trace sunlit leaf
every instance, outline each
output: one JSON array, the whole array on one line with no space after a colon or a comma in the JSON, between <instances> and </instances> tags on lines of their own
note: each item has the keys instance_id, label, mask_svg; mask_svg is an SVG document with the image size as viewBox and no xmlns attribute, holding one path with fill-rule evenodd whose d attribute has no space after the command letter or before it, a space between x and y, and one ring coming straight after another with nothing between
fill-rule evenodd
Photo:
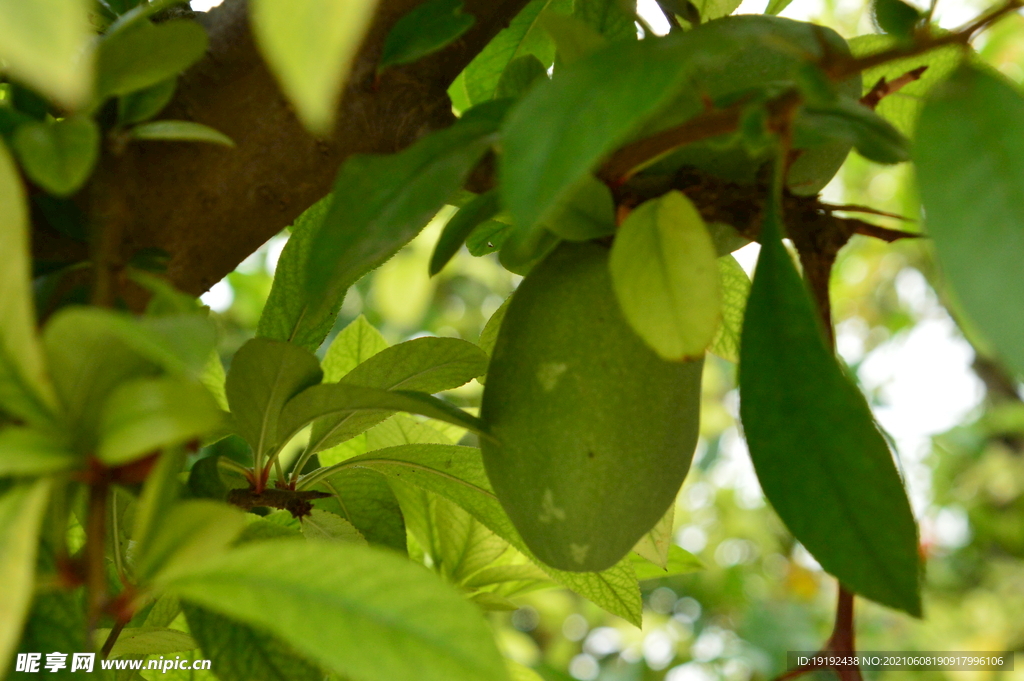
<instances>
[{"instance_id":1,"label":"sunlit leaf","mask_svg":"<svg viewBox=\"0 0 1024 681\"><path fill-rule=\"evenodd\" d=\"M138 140L201 142L216 144L229 147L235 147L234 142L227 136L211 127L190 121L172 120L161 120L140 124L131 128L129 133L132 138Z\"/></svg>"},{"instance_id":2,"label":"sunlit leaf","mask_svg":"<svg viewBox=\"0 0 1024 681\"><path fill-rule=\"evenodd\" d=\"M89 3L84 0L3 0L0 4L0 60L11 75L66 106L75 107L85 101L92 85L92 56L88 47L93 36L89 21Z\"/></svg>"},{"instance_id":3,"label":"sunlit leaf","mask_svg":"<svg viewBox=\"0 0 1024 681\"><path fill-rule=\"evenodd\" d=\"M1024 319L1015 302L1024 299L1024 277L1019 266L1024 258L1024 156L1024 100L1017 88L1001 77L983 69L965 66L932 92L922 112L918 128L915 159L927 230L934 239L942 271L967 315L1002 358L1018 375L1024 375Z\"/></svg>"},{"instance_id":4,"label":"sunlit leaf","mask_svg":"<svg viewBox=\"0 0 1024 681\"><path fill-rule=\"evenodd\" d=\"M44 479L31 484L18 485L10 489L0 497L0 582L5 586L0 592L0 668L9 670L33 596L38 542L51 486L49 480Z\"/></svg>"},{"instance_id":5,"label":"sunlit leaf","mask_svg":"<svg viewBox=\"0 0 1024 681\"><path fill-rule=\"evenodd\" d=\"M56 405L56 399L44 367L43 355L37 335L34 307L30 281L29 218L24 192L18 171L4 144L0 141L0 253L4 254L4 263L0 270L0 409L31 422L44 422L50 419L50 412Z\"/></svg>"},{"instance_id":6,"label":"sunlit leaf","mask_svg":"<svg viewBox=\"0 0 1024 681\"><path fill-rule=\"evenodd\" d=\"M717 259L722 291L722 319L709 350L720 357L736 364L739 360L739 351L743 320L750 288L750 278L732 255L724 255Z\"/></svg>"},{"instance_id":7,"label":"sunlit leaf","mask_svg":"<svg viewBox=\"0 0 1024 681\"><path fill-rule=\"evenodd\" d=\"M179 19L154 24L146 18L118 31L112 31L99 44L97 64L97 89L101 97L124 95L151 87L177 75L197 61L205 54L208 43L206 32L202 26L195 21Z\"/></svg>"},{"instance_id":8,"label":"sunlit leaf","mask_svg":"<svg viewBox=\"0 0 1024 681\"><path fill-rule=\"evenodd\" d=\"M370 681L498 681L507 678L503 663L484 618L463 597L428 572L391 552L351 544L313 542L302 544L268 542L245 545L182 574L166 587L185 600L265 630L341 674Z\"/></svg>"},{"instance_id":9,"label":"sunlit leaf","mask_svg":"<svg viewBox=\"0 0 1024 681\"><path fill-rule=\"evenodd\" d=\"M672 360L700 357L713 338L721 318L721 286L714 246L699 212L683 194L673 191L657 199L644 203L630 214L620 227L610 254L609 263L615 294L624 315L634 329L663 359Z\"/></svg>"},{"instance_id":10,"label":"sunlit leaf","mask_svg":"<svg viewBox=\"0 0 1024 681\"><path fill-rule=\"evenodd\" d=\"M261 51L289 100L294 104L303 123L315 134L324 135L330 132L335 116L335 108L348 75L349 68L372 18L377 4L375 0L255 0L249 8L253 31Z\"/></svg>"}]
</instances>

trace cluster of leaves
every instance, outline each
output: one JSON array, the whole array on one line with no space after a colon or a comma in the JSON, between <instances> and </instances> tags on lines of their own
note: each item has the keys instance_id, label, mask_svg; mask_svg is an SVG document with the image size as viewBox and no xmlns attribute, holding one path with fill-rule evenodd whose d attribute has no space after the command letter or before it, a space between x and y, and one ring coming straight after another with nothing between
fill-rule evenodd
<instances>
[{"instance_id":1,"label":"cluster of leaves","mask_svg":"<svg viewBox=\"0 0 1024 681\"><path fill-rule=\"evenodd\" d=\"M186 121L153 120L173 97L177 75L204 54L206 33L167 2L61 0L61 10L0 8L0 54L11 80L0 85L0 248L7 259L0 277L0 617L0 669L15 653L53 645L139 656L203 649L222 679L282 678L455 679L531 678L502 659L480 610L513 609L512 597L558 584L639 626L640 580L694 570L698 562L668 540L672 509L617 563L601 572L568 572L543 564L509 515L475 445L494 440L489 423L435 395L485 377L507 306L495 312L478 346L451 338L421 338L390 346L362 317L346 328L317 359L349 287L408 243L447 204L461 204L439 239L430 268L436 274L463 245L526 277L562 242L594 242L607 249L612 299L635 334L665 362L683 362L710 350L739 364L743 423L761 488L790 531L847 588L886 605L920 615L917 528L891 453L863 398L834 356L816 309L785 247L784 194L814 194L829 181L852 148L879 164L910 159L910 133L930 233L965 320L1016 373L1024 372L1024 317L1006 311L1004 301L1024 294L1017 264L1024 251L1024 229L1014 209L1021 187L1024 100L1015 87L958 51L913 56L910 67L949 65L945 82L916 82L922 110L873 110L858 102L864 88L854 56L933 39L920 14L909 19L892 0L876 5L878 24L891 35L847 43L826 28L766 16L732 17L721 3L664 3L678 31L637 40L634 11L615 0L532 0L451 85L460 120L392 156L352 156L341 166L332 195L307 211L292 228L257 335L235 354L225 377L211 324L195 302L136 270L131 275L154 294L145 316L65 304L39 326L32 304L28 201L18 166L41 193L34 200L43 214L66 216L102 156L138 139L231 143L222 134ZM329 132L348 67L373 14L374 2L251 2L253 31L272 70L310 131ZM430 0L397 22L386 44L379 71L410 63L456 40L473 25L458 3ZM764 166L776 158L760 226L708 224L677 178L687 168L741 184L764 185ZM237 434L251 450L246 465L213 454L187 465L189 449ZM461 188L486 155L497 154L497 185L474 197ZM763 245L753 285L729 253L756 235ZM54 227L81 237L84 225L54 218ZM644 186L645 200L626 202L623 185ZM258 650L271 664L254 672L250 650ZM170 627L183 614L188 631ZM87 627L100 641L80 640Z\"/></svg>"}]
</instances>

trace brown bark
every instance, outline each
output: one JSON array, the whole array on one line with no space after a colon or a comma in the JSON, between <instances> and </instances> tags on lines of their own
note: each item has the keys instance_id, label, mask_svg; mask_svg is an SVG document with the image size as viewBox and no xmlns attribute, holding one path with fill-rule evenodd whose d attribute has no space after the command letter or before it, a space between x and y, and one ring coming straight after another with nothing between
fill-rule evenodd
<instances>
[{"instance_id":1,"label":"brown bark","mask_svg":"<svg viewBox=\"0 0 1024 681\"><path fill-rule=\"evenodd\" d=\"M315 139L301 126L256 49L250 33L245 0L228 0L221 6L198 16L209 32L210 46L206 57L181 77L175 98L159 118L192 120L211 126L232 138L237 145L233 150L212 145L154 142L130 144L118 158L105 155L95 181L117 185L91 188L103 196L113 189L124 204L121 247L114 257L123 263L141 248L158 247L172 255L166 275L180 289L198 295L218 281L269 238L290 224L301 212L329 192L339 164L352 153L387 153L399 150L430 131L447 126L454 120L446 90L449 84L498 31L507 25L527 0L467 0L465 9L478 19L472 29L449 47L414 64L387 70L375 83L376 63L389 28L421 0L382 0L371 28L356 59L339 108L338 123L330 139ZM67 247L52 235L37 234L37 249L57 254Z\"/></svg>"}]
</instances>

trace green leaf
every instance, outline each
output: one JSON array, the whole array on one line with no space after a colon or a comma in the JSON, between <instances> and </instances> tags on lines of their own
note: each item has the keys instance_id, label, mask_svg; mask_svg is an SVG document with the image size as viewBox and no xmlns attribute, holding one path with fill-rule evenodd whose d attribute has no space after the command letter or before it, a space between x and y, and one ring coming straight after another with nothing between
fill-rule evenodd
<instances>
[{"instance_id":1,"label":"green leaf","mask_svg":"<svg viewBox=\"0 0 1024 681\"><path fill-rule=\"evenodd\" d=\"M333 541L350 542L363 545L367 544L366 540L358 530L349 522L336 514L319 509L313 509L310 515L302 519L301 532L310 541Z\"/></svg>"},{"instance_id":2,"label":"green leaf","mask_svg":"<svg viewBox=\"0 0 1024 681\"><path fill-rule=\"evenodd\" d=\"M316 319L343 297L345 291L364 274L382 263L418 234L461 186L472 169L493 141L505 107L505 102L496 102L468 112L453 126L423 138L402 152L386 156L352 155L341 167L335 185L333 201L321 227L313 237L307 264L306 293L311 313Z\"/></svg>"},{"instance_id":3,"label":"green leaf","mask_svg":"<svg viewBox=\"0 0 1024 681\"><path fill-rule=\"evenodd\" d=\"M492 354L495 343L505 314L514 294L510 294L495 311L488 320L483 329L479 341L479 345L488 355Z\"/></svg>"},{"instance_id":4,"label":"green leaf","mask_svg":"<svg viewBox=\"0 0 1024 681\"><path fill-rule=\"evenodd\" d=\"M586 241L612 235L616 232L615 204L610 189L602 182L589 174L584 176L573 191L553 209L544 221L544 227L560 238L573 241Z\"/></svg>"},{"instance_id":5,"label":"green leaf","mask_svg":"<svg viewBox=\"0 0 1024 681\"><path fill-rule=\"evenodd\" d=\"M501 214L494 219L489 220L478 226L467 239L466 244L468 251L476 258L496 251L502 247L504 243L512 233L514 229L512 225L507 222L507 217L503 220Z\"/></svg>"},{"instance_id":6,"label":"green leaf","mask_svg":"<svg viewBox=\"0 0 1024 681\"><path fill-rule=\"evenodd\" d=\"M197 646L196 640L184 632L164 627L141 626L122 629L109 655L110 659L130 655L166 654L194 650ZM94 637L99 648L110 633L110 629L97 629Z\"/></svg>"},{"instance_id":7,"label":"green leaf","mask_svg":"<svg viewBox=\"0 0 1024 681\"><path fill-rule=\"evenodd\" d=\"M1024 129L1024 100L1017 88L1000 76L982 68L964 66L931 93L921 114L915 148L915 159L927 230L934 240L941 270L970 319L1011 369L1024 376L1024 318L1014 306L1024 293L1024 278L1019 267L1024 255L1024 219L1020 213L1024 200Z\"/></svg>"},{"instance_id":8,"label":"green leaf","mask_svg":"<svg viewBox=\"0 0 1024 681\"><path fill-rule=\"evenodd\" d=\"M65 307L52 316L44 330L43 341L51 373L65 411L65 419L73 427L76 447L84 451L94 451L100 412L108 396L123 381L158 373L162 370L187 378L197 377L213 349L215 332L209 321L196 315L183 315L136 319L126 314L96 307Z\"/></svg>"},{"instance_id":9,"label":"green leaf","mask_svg":"<svg viewBox=\"0 0 1024 681\"><path fill-rule=\"evenodd\" d=\"M187 572L204 562L213 559L228 548L245 526L245 516L240 510L227 504L206 500L186 500L176 504L166 513L162 515L157 526L142 551L137 552L135 574L140 581L145 582L151 579L156 583L165 583L183 572Z\"/></svg>"},{"instance_id":10,"label":"green leaf","mask_svg":"<svg viewBox=\"0 0 1024 681\"><path fill-rule=\"evenodd\" d=\"M728 45L718 36L712 42L697 35L686 34L631 43L617 43L561 70L558 77L531 90L508 115L502 130L503 146L500 167L502 204L508 209L519 229L528 229L540 221L551 208L559 203L600 160L668 103L688 73L700 62L712 58Z\"/></svg>"},{"instance_id":11,"label":"green leaf","mask_svg":"<svg viewBox=\"0 0 1024 681\"><path fill-rule=\"evenodd\" d=\"M793 0L769 0L769 1L764 13L768 15L777 15L783 11Z\"/></svg>"},{"instance_id":12,"label":"green leaf","mask_svg":"<svg viewBox=\"0 0 1024 681\"><path fill-rule=\"evenodd\" d=\"M184 466L185 455L181 447L164 451L158 458L155 466L146 478L142 491L135 505L134 517L131 538L135 543L135 555L146 556L149 552L149 547L158 533L162 531L158 520L168 515L172 506L180 491L178 477Z\"/></svg>"},{"instance_id":13,"label":"green leaf","mask_svg":"<svg viewBox=\"0 0 1024 681\"><path fill-rule=\"evenodd\" d=\"M479 419L443 401L426 394L410 391L392 391L343 383L314 386L300 393L288 402L281 414L280 432L292 435L311 423L322 421L314 425L314 433L311 437L313 451L336 443L339 428L353 415L359 415L363 412L406 412L426 416L463 427L480 434L486 434L486 428Z\"/></svg>"},{"instance_id":14,"label":"green leaf","mask_svg":"<svg viewBox=\"0 0 1024 681\"><path fill-rule=\"evenodd\" d=\"M293 344L257 338L247 342L235 355L226 381L226 393L237 431L250 445L258 466L265 454L273 451L276 446L284 444L292 432L278 427L282 410L288 401L303 390L320 382L323 375L318 361L312 353Z\"/></svg>"},{"instance_id":15,"label":"green leaf","mask_svg":"<svg viewBox=\"0 0 1024 681\"><path fill-rule=\"evenodd\" d=\"M326 135L331 131L335 116L335 109L354 58L373 17L376 0L292 0L286 3L275 0L255 0L248 9L253 31L258 46L285 94L295 107L302 122L313 134Z\"/></svg>"},{"instance_id":16,"label":"green leaf","mask_svg":"<svg viewBox=\"0 0 1024 681\"><path fill-rule=\"evenodd\" d=\"M278 638L258 629L247 626L235 620L224 617L204 608L186 604L184 610L189 628L207 658L212 660L219 679L223 681L324 681L323 671Z\"/></svg>"},{"instance_id":17,"label":"green leaf","mask_svg":"<svg viewBox=\"0 0 1024 681\"><path fill-rule=\"evenodd\" d=\"M208 43L206 32L201 25L194 21L180 19L154 24L145 19L134 23L122 30L109 32L99 45L97 68L97 89L100 100L112 96L124 95L154 86L177 75L199 60L205 54Z\"/></svg>"},{"instance_id":18,"label":"green leaf","mask_svg":"<svg viewBox=\"0 0 1024 681\"><path fill-rule=\"evenodd\" d=\"M516 16L473 60L465 69L465 86L469 101L474 105L494 98L501 76L513 60L526 55L535 55L545 68L551 65L554 57L554 46L549 36L538 24L538 17L545 8L561 9L567 12L572 8L569 0L532 0Z\"/></svg>"},{"instance_id":19,"label":"green leaf","mask_svg":"<svg viewBox=\"0 0 1024 681\"><path fill-rule=\"evenodd\" d=\"M628 559L607 570L598 573L564 572L541 564L526 547L521 537L500 505L486 476L479 449L452 445L418 444L392 447L350 459L330 469L322 469L307 476L300 484L301 488L312 487L325 478L333 483L344 480L352 470L367 469L442 496L463 508L495 533L533 561L557 582L639 627L641 619L641 600L633 569Z\"/></svg>"},{"instance_id":20,"label":"green leaf","mask_svg":"<svg viewBox=\"0 0 1024 681\"><path fill-rule=\"evenodd\" d=\"M702 23L730 15L740 6L742 0L692 0L692 4L697 10L701 18ZM769 14L777 13L783 8L779 8L776 12L765 12ZM678 13L685 19L687 17L682 13Z\"/></svg>"},{"instance_id":21,"label":"green leaf","mask_svg":"<svg viewBox=\"0 0 1024 681\"><path fill-rule=\"evenodd\" d=\"M0 478L11 476L35 476L69 470L84 462L83 459L72 451L61 434L24 427L10 426L0 430Z\"/></svg>"},{"instance_id":22,"label":"green leaf","mask_svg":"<svg viewBox=\"0 0 1024 681\"><path fill-rule=\"evenodd\" d=\"M291 234L278 262L272 287L257 328L257 336L275 340L291 342L312 352L317 350L334 325L347 289L338 289L330 300L324 301L309 292L305 284L305 273L314 236L319 229L329 208L331 200L330 196L320 200L301 214L291 228Z\"/></svg>"},{"instance_id":23,"label":"green leaf","mask_svg":"<svg viewBox=\"0 0 1024 681\"><path fill-rule=\"evenodd\" d=\"M527 54L516 58L503 71L495 89L495 98L518 98L525 94L535 83L547 80L547 70L537 57L531 54Z\"/></svg>"},{"instance_id":24,"label":"green leaf","mask_svg":"<svg viewBox=\"0 0 1024 681\"><path fill-rule=\"evenodd\" d=\"M749 277L732 255L725 255L717 259L722 291L722 319L709 350L720 357L738 364L741 334L744 315L751 285Z\"/></svg>"},{"instance_id":25,"label":"green leaf","mask_svg":"<svg viewBox=\"0 0 1024 681\"><path fill-rule=\"evenodd\" d=\"M879 28L886 33L902 39L912 38L916 25L924 18L924 13L901 0L873 0L872 7L874 21Z\"/></svg>"},{"instance_id":26,"label":"green leaf","mask_svg":"<svg viewBox=\"0 0 1024 681\"><path fill-rule=\"evenodd\" d=\"M325 491L334 494L334 498L317 501L317 507L330 511L352 524L370 544L388 547L404 555L407 549L405 524L398 500L385 479L371 471L359 471L354 474L326 481L320 486Z\"/></svg>"},{"instance_id":27,"label":"green leaf","mask_svg":"<svg viewBox=\"0 0 1024 681\"><path fill-rule=\"evenodd\" d=\"M597 30L578 18L544 10L539 17L540 24L551 36L556 46L557 56L559 65L574 63L594 53L607 45L608 41Z\"/></svg>"},{"instance_id":28,"label":"green leaf","mask_svg":"<svg viewBox=\"0 0 1024 681\"><path fill-rule=\"evenodd\" d=\"M847 588L883 604L920 616L918 534L911 508L888 447L862 394L843 372L830 349L809 296L782 241L778 199L773 197L766 211L761 234L762 246L747 306L740 351L741 417L753 464L764 493L795 538Z\"/></svg>"},{"instance_id":29,"label":"green leaf","mask_svg":"<svg viewBox=\"0 0 1024 681\"><path fill-rule=\"evenodd\" d=\"M212 396L201 384L168 377L138 379L123 383L110 395L100 415L100 443L95 455L108 466L119 466L163 448L187 443L217 429L222 424L223 414Z\"/></svg>"},{"instance_id":30,"label":"green leaf","mask_svg":"<svg viewBox=\"0 0 1024 681\"><path fill-rule=\"evenodd\" d=\"M0 253L4 254L4 263L0 270L0 410L32 423L44 423L52 419L51 412L56 403L56 398L44 365L43 354L37 335L31 283L29 240L29 216L23 188L17 169L3 142L0 142Z\"/></svg>"},{"instance_id":31,"label":"green leaf","mask_svg":"<svg viewBox=\"0 0 1024 681\"><path fill-rule=\"evenodd\" d=\"M444 228L432 255L429 267L429 274L433 276L440 272L451 259L476 227L485 221L494 217L500 209L496 190L491 190L475 197L457 211L453 217L449 219Z\"/></svg>"},{"instance_id":32,"label":"green leaf","mask_svg":"<svg viewBox=\"0 0 1024 681\"><path fill-rule=\"evenodd\" d=\"M389 346L378 330L369 323L363 315L359 315L337 335L328 348L323 360L324 382L336 382L361 364Z\"/></svg>"},{"instance_id":33,"label":"green leaf","mask_svg":"<svg viewBox=\"0 0 1024 681\"><path fill-rule=\"evenodd\" d=\"M49 480L43 479L30 484L17 485L0 496L0 581L4 586L0 593L0 668L9 669L31 604L35 586L36 558L40 532L50 493L51 485Z\"/></svg>"},{"instance_id":34,"label":"green leaf","mask_svg":"<svg viewBox=\"0 0 1024 681\"><path fill-rule=\"evenodd\" d=\"M131 138L138 140L177 141L189 141L211 143L234 148L235 144L228 136L210 127L190 121L176 120L160 120L140 124L131 128L129 132Z\"/></svg>"},{"instance_id":35,"label":"green leaf","mask_svg":"<svg viewBox=\"0 0 1024 681\"><path fill-rule=\"evenodd\" d=\"M890 123L873 111L851 98L842 97L827 106L806 106L800 117L800 125L795 139L800 146L810 147L826 144L831 141L844 141L855 147L860 154L869 160L884 164L893 164L909 160L910 156L909 141Z\"/></svg>"},{"instance_id":36,"label":"green leaf","mask_svg":"<svg viewBox=\"0 0 1024 681\"><path fill-rule=\"evenodd\" d=\"M628 41L637 39L637 33L634 16L629 11L631 4L635 9L635 2L629 2L625 0L575 0L573 10L573 15L587 24L610 41Z\"/></svg>"},{"instance_id":37,"label":"green leaf","mask_svg":"<svg viewBox=\"0 0 1024 681\"><path fill-rule=\"evenodd\" d=\"M59 591L40 591L34 600L18 650L24 653L50 651L91 651L93 644L85 638L88 630L86 625L82 589L75 592ZM69 666L55 673L45 672L47 677L61 681L75 681L83 676L78 673L71 673ZM102 670L100 664L95 664L93 672L89 678L99 681L109 681L114 675ZM5 669L11 669L12 663L4 660Z\"/></svg>"},{"instance_id":38,"label":"green leaf","mask_svg":"<svg viewBox=\"0 0 1024 681\"><path fill-rule=\"evenodd\" d=\"M474 15L462 13L463 5L462 0L429 0L417 6L406 14L393 26L386 39L382 51L378 72L382 71L389 66L414 62L427 55L442 49L465 33L475 22Z\"/></svg>"},{"instance_id":39,"label":"green leaf","mask_svg":"<svg viewBox=\"0 0 1024 681\"><path fill-rule=\"evenodd\" d=\"M912 135L925 97L934 86L944 80L955 70L962 60L963 50L961 46L951 45L913 57L893 61L865 71L863 75L863 85L865 95L883 77L891 81L923 66L927 67L918 79L905 85L897 92L883 98L876 108L876 112L883 116L905 135ZM897 44L898 40L891 36L875 35L857 36L849 42L854 55L860 57L882 51Z\"/></svg>"},{"instance_id":40,"label":"green leaf","mask_svg":"<svg viewBox=\"0 0 1024 681\"><path fill-rule=\"evenodd\" d=\"M675 504L672 504L661 520L634 546L633 551L648 561L663 569L667 568L670 547L672 546L672 539L675 514Z\"/></svg>"},{"instance_id":41,"label":"green leaf","mask_svg":"<svg viewBox=\"0 0 1024 681\"><path fill-rule=\"evenodd\" d=\"M245 545L212 560L166 585L169 591L184 599L269 632L338 673L370 681L499 681L508 677L486 621L462 596L420 567L390 552L351 544L315 542L303 544L269 542Z\"/></svg>"},{"instance_id":42,"label":"green leaf","mask_svg":"<svg viewBox=\"0 0 1024 681\"><path fill-rule=\"evenodd\" d=\"M412 340L381 350L340 378L342 383L376 389L425 393L434 393L458 387L484 373L487 367L488 358L476 345L459 339L426 337ZM345 411L336 417L320 419L314 426L310 438L309 448L314 451L333 446L369 428L390 416L390 412L377 410Z\"/></svg>"},{"instance_id":43,"label":"green leaf","mask_svg":"<svg viewBox=\"0 0 1024 681\"><path fill-rule=\"evenodd\" d=\"M74 193L88 178L98 157L100 136L99 128L92 119L85 117L76 117L52 122L29 122L18 127L12 140L14 148L29 178L52 194L63 197Z\"/></svg>"},{"instance_id":44,"label":"green leaf","mask_svg":"<svg viewBox=\"0 0 1024 681\"><path fill-rule=\"evenodd\" d=\"M118 124L123 125L129 125L145 121L159 114L171 100L176 89L177 77L171 77L147 88L121 96L118 100Z\"/></svg>"},{"instance_id":45,"label":"green leaf","mask_svg":"<svg viewBox=\"0 0 1024 681\"><path fill-rule=\"evenodd\" d=\"M706 568L696 556L671 543L668 548L666 565L662 566L637 555L631 555L630 559L639 581L657 579L695 572Z\"/></svg>"},{"instance_id":46,"label":"green leaf","mask_svg":"<svg viewBox=\"0 0 1024 681\"><path fill-rule=\"evenodd\" d=\"M8 0L0 3L0 62L4 62L7 73L70 109L80 105L89 97L92 82L92 56L88 45L94 36L89 21L90 3L80 0L40 0L32 2Z\"/></svg>"},{"instance_id":47,"label":"green leaf","mask_svg":"<svg viewBox=\"0 0 1024 681\"><path fill-rule=\"evenodd\" d=\"M722 294L715 249L701 216L691 202L680 192L672 191L659 198L643 204L629 214L618 231L608 260L616 297L625 317L633 328L664 360L677 361L701 356L712 340L720 322Z\"/></svg>"}]
</instances>

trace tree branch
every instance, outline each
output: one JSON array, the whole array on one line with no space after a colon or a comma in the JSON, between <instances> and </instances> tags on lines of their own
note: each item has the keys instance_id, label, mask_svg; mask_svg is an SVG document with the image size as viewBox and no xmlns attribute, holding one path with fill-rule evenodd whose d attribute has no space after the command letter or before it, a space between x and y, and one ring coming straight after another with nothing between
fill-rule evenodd
<instances>
[{"instance_id":1,"label":"tree branch","mask_svg":"<svg viewBox=\"0 0 1024 681\"><path fill-rule=\"evenodd\" d=\"M242 260L329 192L339 164L352 153L394 153L430 131L450 125L454 119L446 89L458 74L501 28L507 25L527 0L467 0L465 9L477 17L474 27L449 47L411 65L388 69L374 84L375 67L388 29L420 0L383 0L355 62L339 109L338 124L330 139L317 140L303 129L265 65L251 38L245 0L231 0L198 18L211 36L207 56L182 76L174 100L160 117L197 121L225 133L237 143L233 150L210 145L156 142L133 143L123 151L121 159L106 155L93 181L101 195L114 184L126 210L118 259L123 263L142 248L159 247L171 255L166 277L180 289L198 295L217 282ZM76 252L51 234L38 234L35 242L49 253ZM145 294L127 287L121 290L133 307L141 306ZM130 175L118 170L132 167Z\"/></svg>"}]
</instances>

